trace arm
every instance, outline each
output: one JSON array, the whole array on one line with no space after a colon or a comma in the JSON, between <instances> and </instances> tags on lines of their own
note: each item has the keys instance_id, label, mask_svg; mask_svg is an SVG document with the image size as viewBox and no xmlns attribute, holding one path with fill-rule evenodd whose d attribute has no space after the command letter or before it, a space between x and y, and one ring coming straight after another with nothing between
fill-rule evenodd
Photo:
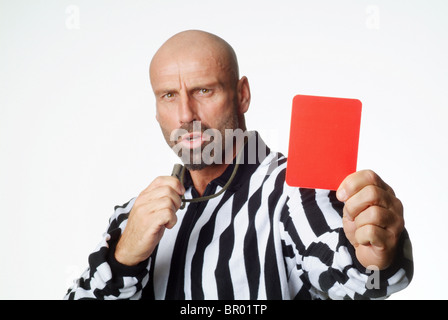
<instances>
[{"instance_id":1,"label":"arm","mask_svg":"<svg viewBox=\"0 0 448 320\"><path fill-rule=\"evenodd\" d=\"M294 259L286 259L288 267L290 285L292 298L345 299L358 299L383 298L406 287L412 279L413 271L413 264L406 252L411 245L406 231L402 232L396 246L394 262L384 269L372 271L364 267L358 260L355 249L345 235L342 219L344 204L337 199L335 193L326 190L296 189L291 192L287 205L287 216L283 216L284 231L284 244L288 249Z\"/></svg>"},{"instance_id":2,"label":"arm","mask_svg":"<svg viewBox=\"0 0 448 320\"><path fill-rule=\"evenodd\" d=\"M124 205L115 207L114 214L110 219L108 228L101 241L95 250L89 257L89 266L87 269L68 291L64 298L69 300L86 299L138 299L142 291L137 289L137 285L142 282L148 272L149 266L149 259L134 267L130 267L122 264L117 261L114 256L115 249L122 232L126 225L129 214L134 204L135 198Z\"/></svg>"},{"instance_id":3,"label":"arm","mask_svg":"<svg viewBox=\"0 0 448 320\"><path fill-rule=\"evenodd\" d=\"M146 283L150 265L150 257L160 240L166 228L172 228L177 222L176 211L180 208L181 201L180 197L185 191L178 179L171 177L158 177L135 199L122 207L116 207L114 214L110 221L109 227L97 249L89 257L89 268L67 293L65 299L79 299L83 298L100 299L137 299L141 297L142 290Z\"/></svg>"}]
</instances>

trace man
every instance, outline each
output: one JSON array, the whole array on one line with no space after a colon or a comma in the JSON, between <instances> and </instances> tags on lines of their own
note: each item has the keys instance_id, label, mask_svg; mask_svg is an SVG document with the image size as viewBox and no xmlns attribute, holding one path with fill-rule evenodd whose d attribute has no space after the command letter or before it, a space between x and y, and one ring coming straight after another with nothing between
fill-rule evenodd
<instances>
[{"instance_id":1,"label":"man","mask_svg":"<svg viewBox=\"0 0 448 320\"><path fill-rule=\"evenodd\" d=\"M293 188L285 184L286 157L271 151L256 132L247 133L244 115L250 104L250 89L247 77L240 78L235 52L223 39L202 31L191 30L177 34L165 42L152 59L150 66L150 79L156 99L156 117L168 144L179 153L187 169L183 174L184 185L176 177L162 176L155 179L140 195L124 205L116 207L103 241L89 257L89 268L66 294L67 299L95 298L170 299L315 299L374 298L385 297L407 286L412 277L413 267L410 255L410 242L404 226L403 207L391 188L371 170L356 172L345 179L336 193L325 190ZM245 143L235 143L235 132L244 132ZM182 205L182 198L203 200ZM210 200L199 198L219 194ZM238 162L234 159L238 154L244 154ZM258 154L253 161L249 161L252 154Z\"/></svg>"}]
</instances>

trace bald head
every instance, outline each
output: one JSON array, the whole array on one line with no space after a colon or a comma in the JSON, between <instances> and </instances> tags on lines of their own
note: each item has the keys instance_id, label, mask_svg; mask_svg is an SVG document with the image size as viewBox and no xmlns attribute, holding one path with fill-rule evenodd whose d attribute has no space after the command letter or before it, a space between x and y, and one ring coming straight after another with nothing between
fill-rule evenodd
<instances>
[{"instance_id":1,"label":"bald head","mask_svg":"<svg viewBox=\"0 0 448 320\"><path fill-rule=\"evenodd\" d=\"M205 59L212 60L218 68L227 73L232 82L237 82L239 78L239 69L236 55L232 47L223 39L213 34L198 30L188 30L179 33L171 37L161 46L152 59L150 66L150 75L151 83L154 89L154 80L155 76L164 70L169 63L176 63L181 66L183 60L193 57L202 57Z\"/></svg>"}]
</instances>

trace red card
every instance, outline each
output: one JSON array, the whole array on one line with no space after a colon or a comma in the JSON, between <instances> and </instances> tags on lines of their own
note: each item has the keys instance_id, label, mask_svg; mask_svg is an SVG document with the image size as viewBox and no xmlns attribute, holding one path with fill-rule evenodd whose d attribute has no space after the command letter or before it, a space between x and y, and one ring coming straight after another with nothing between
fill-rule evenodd
<instances>
[{"instance_id":1,"label":"red card","mask_svg":"<svg viewBox=\"0 0 448 320\"><path fill-rule=\"evenodd\" d=\"M293 100L286 179L288 185L297 187L336 190L347 175L356 172L362 103L356 99L335 98L301 95L296 95Z\"/></svg>"}]
</instances>

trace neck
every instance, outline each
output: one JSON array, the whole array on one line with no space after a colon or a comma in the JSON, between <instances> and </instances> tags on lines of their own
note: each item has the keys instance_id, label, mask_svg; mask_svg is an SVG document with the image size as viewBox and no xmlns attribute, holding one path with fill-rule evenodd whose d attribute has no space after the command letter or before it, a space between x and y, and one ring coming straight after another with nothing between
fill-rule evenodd
<instances>
[{"instance_id":1,"label":"neck","mask_svg":"<svg viewBox=\"0 0 448 320\"><path fill-rule=\"evenodd\" d=\"M199 197L203 195L208 184L213 180L219 177L225 171L229 164L224 164L208 166L200 170L191 170L190 175L196 190L199 194Z\"/></svg>"}]
</instances>

